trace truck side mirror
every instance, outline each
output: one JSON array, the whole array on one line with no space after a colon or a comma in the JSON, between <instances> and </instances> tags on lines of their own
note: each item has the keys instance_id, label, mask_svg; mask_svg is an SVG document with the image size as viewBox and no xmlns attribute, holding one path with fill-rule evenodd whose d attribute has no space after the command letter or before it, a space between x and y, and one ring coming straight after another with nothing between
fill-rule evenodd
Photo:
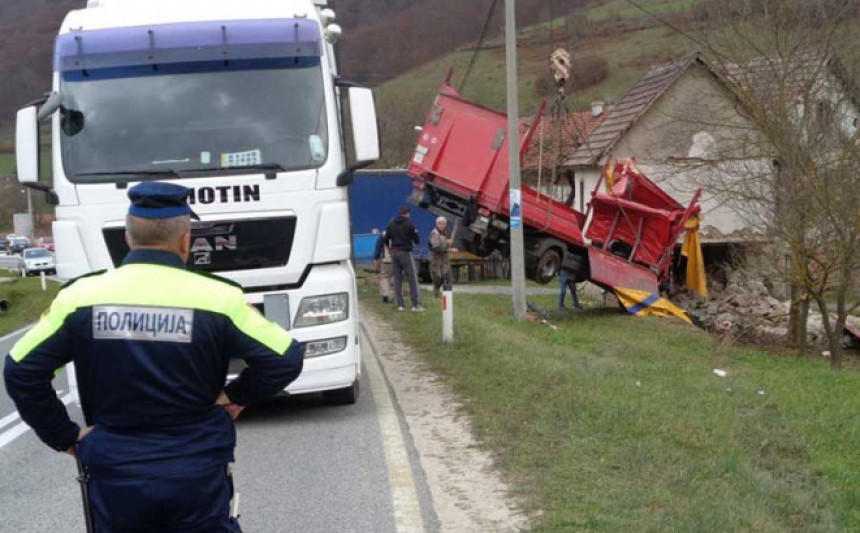
<instances>
[{"instance_id":1,"label":"truck side mirror","mask_svg":"<svg viewBox=\"0 0 860 533\"><path fill-rule=\"evenodd\" d=\"M18 181L23 184L37 183L39 176L39 152L38 121L37 117L38 107L34 105L20 109L17 113L16 134L16 157Z\"/></svg>"},{"instance_id":2,"label":"truck side mirror","mask_svg":"<svg viewBox=\"0 0 860 533\"><path fill-rule=\"evenodd\" d=\"M375 101L373 91L367 88L351 87L349 93L350 110L356 161L355 165L367 166L380 158L380 143Z\"/></svg>"}]
</instances>

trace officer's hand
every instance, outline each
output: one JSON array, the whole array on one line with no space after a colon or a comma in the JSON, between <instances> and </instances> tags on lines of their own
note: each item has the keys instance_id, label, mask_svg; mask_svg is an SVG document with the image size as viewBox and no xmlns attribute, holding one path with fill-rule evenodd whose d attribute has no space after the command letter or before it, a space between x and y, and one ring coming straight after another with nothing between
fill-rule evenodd
<instances>
[{"instance_id":1,"label":"officer's hand","mask_svg":"<svg viewBox=\"0 0 860 533\"><path fill-rule=\"evenodd\" d=\"M215 404L219 406L224 408L226 412L230 415L231 419L235 421L239 416L245 407L234 403L231 401L224 391L222 391L216 400Z\"/></svg>"},{"instance_id":2,"label":"officer's hand","mask_svg":"<svg viewBox=\"0 0 860 533\"><path fill-rule=\"evenodd\" d=\"M81 429L80 429L78 437L76 442L81 442L93 429L92 425ZM76 455L74 446L68 448L65 452L70 456L75 457Z\"/></svg>"},{"instance_id":3,"label":"officer's hand","mask_svg":"<svg viewBox=\"0 0 860 533\"><path fill-rule=\"evenodd\" d=\"M223 407L227 412L231 419L235 421L239 416L245 407L234 403L233 403L223 406Z\"/></svg>"}]
</instances>

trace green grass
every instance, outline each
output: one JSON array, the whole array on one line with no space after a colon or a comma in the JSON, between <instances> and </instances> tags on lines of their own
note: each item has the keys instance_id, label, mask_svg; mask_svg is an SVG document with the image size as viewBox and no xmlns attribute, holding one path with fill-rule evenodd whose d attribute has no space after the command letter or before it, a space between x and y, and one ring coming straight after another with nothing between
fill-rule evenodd
<instances>
[{"instance_id":1,"label":"green grass","mask_svg":"<svg viewBox=\"0 0 860 533\"><path fill-rule=\"evenodd\" d=\"M632 318L607 309L554 315L555 330L542 324L518 323L511 318L510 297L455 296L456 343L442 346L439 305L431 302L426 315L398 314L389 319L432 369L446 378L471 416L478 438L497 455L500 468L515 491L537 515L535 532L779 532L860 531L860 372L834 372L822 361L767 354L754 348L719 346L701 331L668 320ZM378 304L374 287L364 282L359 294L372 311L394 316L393 309ZM551 310L553 296L530 299ZM728 370L728 378L715 377L713 368Z\"/></svg>"},{"instance_id":2,"label":"green grass","mask_svg":"<svg viewBox=\"0 0 860 533\"><path fill-rule=\"evenodd\" d=\"M16 173L15 162L15 157L14 153L0 153L0 176L12 175Z\"/></svg>"},{"instance_id":3,"label":"green grass","mask_svg":"<svg viewBox=\"0 0 860 533\"><path fill-rule=\"evenodd\" d=\"M613 21L617 22L648 18L652 15L661 16L688 12L699 3L699 0L640 0L636 3L641 5L648 13L636 7L626 0L610 0L602 5L589 10L587 14L588 21L597 22Z\"/></svg>"},{"instance_id":4,"label":"green grass","mask_svg":"<svg viewBox=\"0 0 860 533\"><path fill-rule=\"evenodd\" d=\"M7 334L35 321L48 308L59 289L59 284L48 281L46 291L41 291L41 280L37 277L31 278L17 278L13 284L0 283L0 299L6 300L10 306L7 314L0 314L0 336ZM16 273L7 273L0 269L0 277L7 276L15 277Z\"/></svg>"},{"instance_id":5,"label":"green grass","mask_svg":"<svg viewBox=\"0 0 860 533\"><path fill-rule=\"evenodd\" d=\"M4 153L0 152L0 176L6 176L17 175L15 153ZM52 172L52 156L49 148L41 150L40 159L40 175L42 179L50 179Z\"/></svg>"},{"instance_id":6,"label":"green grass","mask_svg":"<svg viewBox=\"0 0 860 533\"><path fill-rule=\"evenodd\" d=\"M504 279L487 279L471 282L462 282L463 285L467 286L510 287L511 285L510 280ZM542 285L528 278L525 283L526 287L535 288L542 288L557 289L558 287L557 283L553 282L546 285Z\"/></svg>"}]
</instances>

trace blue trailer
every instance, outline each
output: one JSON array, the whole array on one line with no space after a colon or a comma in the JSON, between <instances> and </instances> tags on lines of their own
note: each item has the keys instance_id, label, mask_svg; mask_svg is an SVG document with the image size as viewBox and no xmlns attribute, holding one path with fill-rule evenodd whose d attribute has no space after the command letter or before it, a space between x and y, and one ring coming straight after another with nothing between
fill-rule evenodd
<instances>
[{"instance_id":1,"label":"blue trailer","mask_svg":"<svg viewBox=\"0 0 860 533\"><path fill-rule=\"evenodd\" d=\"M408 204L407 200L413 189L412 178L403 170L368 170L356 172L354 183L350 186L349 199L353 246L353 259L356 267L367 266L373 263L373 255L377 239L401 207ZM428 266L428 237L435 224L435 217L431 212L410 205L411 217L418 231L421 241L414 251L419 267L419 277L425 280L429 277Z\"/></svg>"}]
</instances>

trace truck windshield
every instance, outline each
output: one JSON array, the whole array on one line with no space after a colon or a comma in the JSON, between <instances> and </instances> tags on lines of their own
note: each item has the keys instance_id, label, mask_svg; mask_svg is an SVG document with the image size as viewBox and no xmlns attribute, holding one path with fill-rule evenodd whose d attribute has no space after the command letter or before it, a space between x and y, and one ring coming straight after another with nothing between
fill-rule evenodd
<instances>
[{"instance_id":1,"label":"truck windshield","mask_svg":"<svg viewBox=\"0 0 860 533\"><path fill-rule=\"evenodd\" d=\"M195 175L245 167L295 170L321 167L327 159L328 141L322 73L318 56L242 61L168 64L63 72L61 85L62 103L61 109L62 157L66 175L74 182L99 182L112 181L139 172L143 175L199 170Z\"/></svg>"}]
</instances>

